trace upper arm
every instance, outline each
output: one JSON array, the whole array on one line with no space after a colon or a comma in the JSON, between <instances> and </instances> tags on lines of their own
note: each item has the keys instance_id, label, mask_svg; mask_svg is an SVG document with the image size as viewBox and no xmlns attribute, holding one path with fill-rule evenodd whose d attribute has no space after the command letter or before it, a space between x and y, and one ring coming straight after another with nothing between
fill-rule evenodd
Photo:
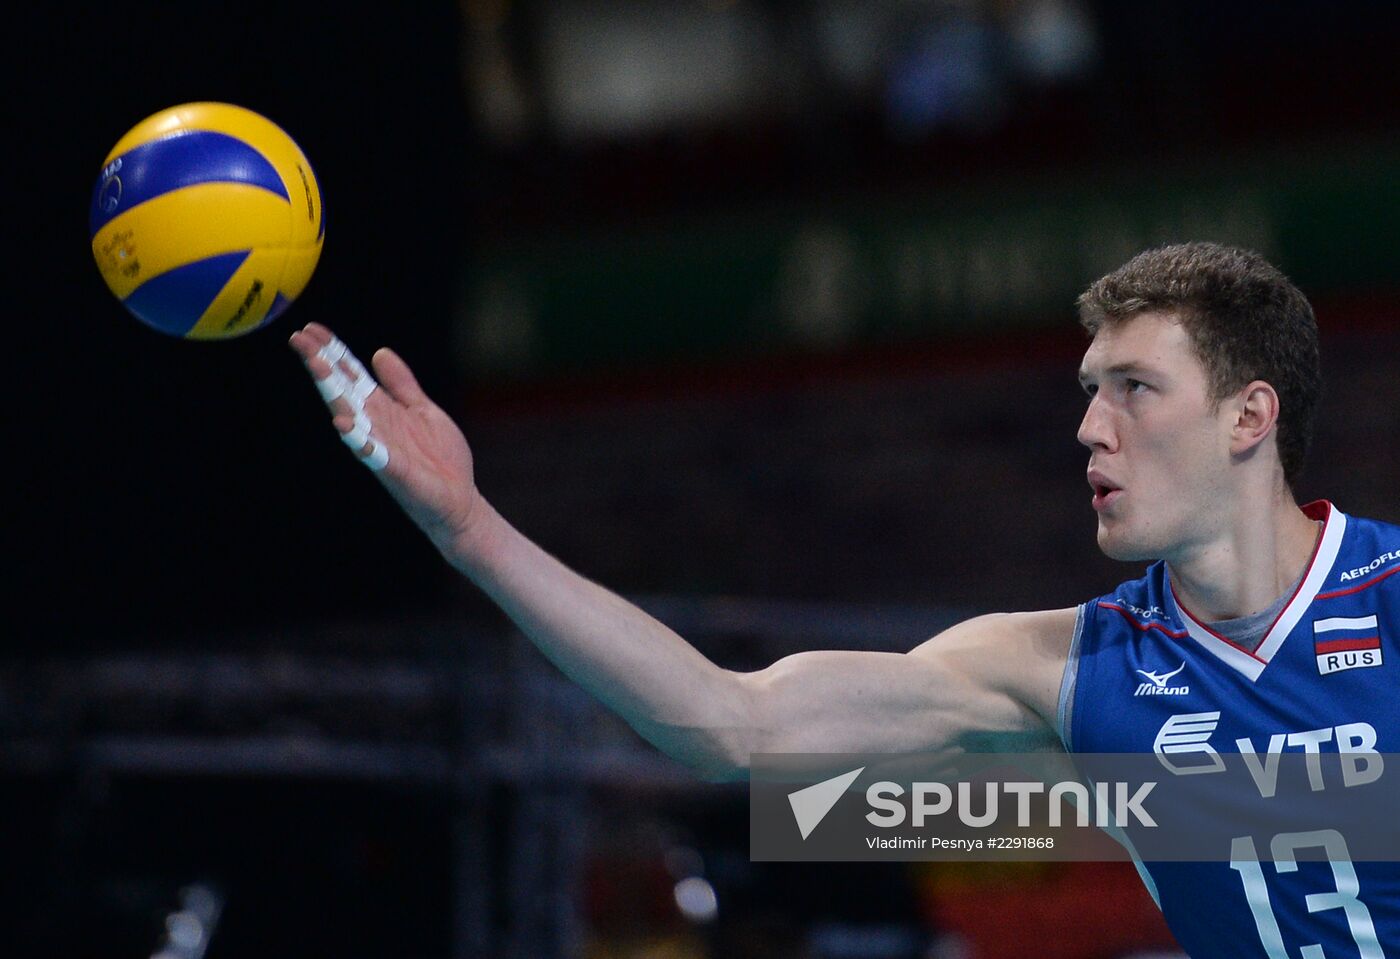
<instances>
[{"instance_id":1,"label":"upper arm","mask_svg":"<svg viewBox=\"0 0 1400 959\"><path fill-rule=\"evenodd\" d=\"M750 752L791 753L906 753L958 749L970 751L1035 751L1056 746L1055 716L1060 687L1076 621L1076 610L985 615L956 625L907 653L817 651L797 654L742 678L753 726L746 738Z\"/></svg>"}]
</instances>

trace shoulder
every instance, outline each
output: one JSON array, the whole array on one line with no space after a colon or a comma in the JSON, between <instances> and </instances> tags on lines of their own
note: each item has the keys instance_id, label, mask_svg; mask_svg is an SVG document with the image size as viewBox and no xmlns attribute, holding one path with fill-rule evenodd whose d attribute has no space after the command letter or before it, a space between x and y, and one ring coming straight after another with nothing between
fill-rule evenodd
<instances>
[{"instance_id":1,"label":"shoulder","mask_svg":"<svg viewBox=\"0 0 1400 959\"><path fill-rule=\"evenodd\" d=\"M1383 520L1344 513L1348 539L1358 544L1387 544L1393 546L1400 546L1400 525Z\"/></svg>"},{"instance_id":2,"label":"shoulder","mask_svg":"<svg viewBox=\"0 0 1400 959\"><path fill-rule=\"evenodd\" d=\"M966 620L938 634L912 651L911 656L944 657L963 655L978 655L994 652L1004 654L1015 652L1064 657L1067 653L1074 634L1078 616L1078 606L1055 610L985 614Z\"/></svg>"},{"instance_id":3,"label":"shoulder","mask_svg":"<svg viewBox=\"0 0 1400 959\"><path fill-rule=\"evenodd\" d=\"M1055 714L1060 685L1077 629L1079 611L1078 606L1054 610L988 614L967 620L935 636L912 651L910 655L966 677L982 688L1007 694L1036 712L1048 723Z\"/></svg>"},{"instance_id":4,"label":"shoulder","mask_svg":"<svg viewBox=\"0 0 1400 959\"><path fill-rule=\"evenodd\" d=\"M1379 587L1388 592L1400 590L1400 545L1400 526L1376 519L1347 515L1345 519L1345 535L1337 546L1335 559L1319 593L1321 599L1335 598Z\"/></svg>"},{"instance_id":5,"label":"shoulder","mask_svg":"<svg viewBox=\"0 0 1400 959\"><path fill-rule=\"evenodd\" d=\"M1170 585L1167 578L1165 564L1159 561L1151 565L1141 577L1121 583L1111 591L1082 604L1082 626L1090 632L1095 632L1106 624L1131 626L1140 631L1171 628L1173 620L1169 598Z\"/></svg>"}]
</instances>

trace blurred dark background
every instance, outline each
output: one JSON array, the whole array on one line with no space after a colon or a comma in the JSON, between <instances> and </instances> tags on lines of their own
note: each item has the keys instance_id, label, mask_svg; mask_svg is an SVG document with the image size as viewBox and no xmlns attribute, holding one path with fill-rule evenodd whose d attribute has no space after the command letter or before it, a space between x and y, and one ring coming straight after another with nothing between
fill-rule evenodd
<instances>
[{"instance_id":1,"label":"blurred dark background","mask_svg":"<svg viewBox=\"0 0 1400 959\"><path fill-rule=\"evenodd\" d=\"M1112 956L1167 945L1130 873L1102 869L786 869L747 862L744 792L695 783L559 681L472 590L453 576L337 441L284 338L311 319L331 326L361 354L392 344L469 432L485 492L512 521L570 564L654 609L724 665L745 669L813 645L903 649L970 612L1074 604L1136 573L1097 554L1084 484L1073 297L1094 278L1152 243L1204 238L1256 247L1284 268L1315 302L1329 383L1303 499L1328 496L1346 511L1400 521L1400 271L1400 80L1392 68L1400 11L1380 3L918 2L491 2L379 4L55 4L14 13L9 153L10 437L6 640L0 648L0 936L6 955L154 955L187 892L222 905L208 955L581 956ZM86 204L102 158L127 128L159 108L206 98L260 110L294 135L317 169L328 213L326 249L308 292L278 324L231 343L186 343L156 334L125 313L103 286L85 241ZM703 879L718 912L681 910L672 893L682 879Z\"/></svg>"}]
</instances>

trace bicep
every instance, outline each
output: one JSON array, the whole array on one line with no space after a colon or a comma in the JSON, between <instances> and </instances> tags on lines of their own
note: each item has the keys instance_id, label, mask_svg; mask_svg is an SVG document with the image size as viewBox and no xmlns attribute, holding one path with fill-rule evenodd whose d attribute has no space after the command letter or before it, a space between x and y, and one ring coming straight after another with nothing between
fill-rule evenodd
<instances>
[{"instance_id":1,"label":"bicep","mask_svg":"<svg viewBox=\"0 0 1400 959\"><path fill-rule=\"evenodd\" d=\"M907 653L817 651L793 655L742 679L750 699L754 752L791 753L916 752L948 749L1018 751L1043 748L1055 739L1039 703L1037 672L1030 664L1036 637L1027 635L1025 622L1001 616L981 617L956 626Z\"/></svg>"}]
</instances>

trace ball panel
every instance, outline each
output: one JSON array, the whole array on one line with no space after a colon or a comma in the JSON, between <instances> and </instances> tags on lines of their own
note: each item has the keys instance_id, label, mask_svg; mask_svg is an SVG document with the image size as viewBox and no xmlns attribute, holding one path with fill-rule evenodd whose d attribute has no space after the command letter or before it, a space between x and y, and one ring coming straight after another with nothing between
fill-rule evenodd
<instances>
[{"instance_id":1,"label":"ball panel","mask_svg":"<svg viewBox=\"0 0 1400 959\"><path fill-rule=\"evenodd\" d=\"M280 174L293 208L293 244L312 243L321 234L322 214L319 185L309 162L295 141L282 129L264 116L241 107L218 103L188 104L189 109L182 108L186 124L193 128L224 133L252 145Z\"/></svg>"},{"instance_id":2,"label":"ball panel","mask_svg":"<svg viewBox=\"0 0 1400 959\"><path fill-rule=\"evenodd\" d=\"M286 257L279 292L290 300L295 300L303 293L313 274L321 253L322 245L318 242L314 246L289 248L285 252Z\"/></svg>"},{"instance_id":3,"label":"ball panel","mask_svg":"<svg viewBox=\"0 0 1400 959\"><path fill-rule=\"evenodd\" d=\"M289 247L291 211L285 200L261 188L238 183L215 183L188 187L156 197L119 215L99 230L92 242L94 256L105 281L118 299L126 299L138 286L180 265L220 254L259 247Z\"/></svg>"},{"instance_id":4,"label":"ball panel","mask_svg":"<svg viewBox=\"0 0 1400 959\"><path fill-rule=\"evenodd\" d=\"M208 257L174 268L146 282L124 299L124 305L142 321L162 332L179 336L186 336L207 311L210 305L227 286L230 280L249 257L247 250Z\"/></svg>"},{"instance_id":5,"label":"ball panel","mask_svg":"<svg viewBox=\"0 0 1400 959\"><path fill-rule=\"evenodd\" d=\"M283 249L254 249L239 265L185 336L191 339L220 339L238 336L256 329L263 324L277 297L287 260L287 251Z\"/></svg>"},{"instance_id":6,"label":"ball panel","mask_svg":"<svg viewBox=\"0 0 1400 959\"><path fill-rule=\"evenodd\" d=\"M90 232L94 233L113 218L142 203L177 189L209 182L242 182L265 189L286 200L290 200L283 178L267 159L249 144L222 133L186 131L138 146L114 159L107 165L95 191L90 217Z\"/></svg>"}]
</instances>

